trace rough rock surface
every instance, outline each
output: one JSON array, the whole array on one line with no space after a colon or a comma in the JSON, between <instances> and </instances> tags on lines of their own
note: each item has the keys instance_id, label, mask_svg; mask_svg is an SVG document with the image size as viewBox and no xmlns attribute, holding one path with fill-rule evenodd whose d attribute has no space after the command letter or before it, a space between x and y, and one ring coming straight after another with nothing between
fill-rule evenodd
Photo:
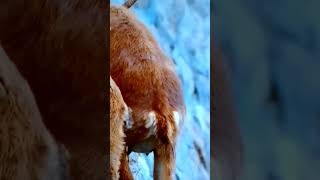
<instances>
[{"instance_id":1,"label":"rough rock surface","mask_svg":"<svg viewBox=\"0 0 320 180\"><path fill-rule=\"evenodd\" d=\"M204 180L209 179L210 161L210 69L210 0L204 0L199 1L191 0L163 0L159 1L143 0L139 0L132 9L138 17L148 28L152 32L167 55L173 59L179 76L182 82L187 111L187 117L183 128L178 140L176 156L177 158L176 179L187 180ZM152 179L153 169L153 154L151 153L147 156L143 154L132 153L130 158L132 159L131 168L136 179L143 180L147 180ZM121 4L125 1L119 0L111 0L111 4Z\"/></svg>"},{"instance_id":2,"label":"rough rock surface","mask_svg":"<svg viewBox=\"0 0 320 180\"><path fill-rule=\"evenodd\" d=\"M233 71L233 82L238 114L240 115L240 121L245 149L245 173L244 180L285 180L318 179L320 160L319 152L320 148L319 140L320 136L319 114L320 110L320 70L320 50L320 23L318 18L320 1L316 1L266 0L222 0L214 2L214 22L213 26L221 44L230 59L229 63Z\"/></svg>"}]
</instances>

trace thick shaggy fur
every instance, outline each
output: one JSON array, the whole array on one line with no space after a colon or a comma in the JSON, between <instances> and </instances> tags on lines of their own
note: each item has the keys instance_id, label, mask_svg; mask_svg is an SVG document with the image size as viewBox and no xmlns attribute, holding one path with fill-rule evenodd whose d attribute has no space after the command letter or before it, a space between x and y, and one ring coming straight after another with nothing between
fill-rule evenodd
<instances>
[{"instance_id":1,"label":"thick shaggy fur","mask_svg":"<svg viewBox=\"0 0 320 180\"><path fill-rule=\"evenodd\" d=\"M106 129L104 120L105 116L106 64L106 19L107 1L97 0L90 1L70 0L5 0L0 2L0 41L10 58L17 66L22 75L26 78L37 100L45 124L57 140L63 143L70 152L71 156L71 174L75 180L103 179L107 177L105 150L106 141L105 136Z\"/></svg>"},{"instance_id":2,"label":"thick shaggy fur","mask_svg":"<svg viewBox=\"0 0 320 180\"><path fill-rule=\"evenodd\" d=\"M125 148L124 137L125 137L124 130L124 125L130 123L129 120L129 110L122 97L121 93L119 89L110 76L110 174L112 179L114 180L118 180L119 178L119 171L122 154L125 152Z\"/></svg>"},{"instance_id":3,"label":"thick shaggy fur","mask_svg":"<svg viewBox=\"0 0 320 180\"><path fill-rule=\"evenodd\" d=\"M212 161L211 171L215 180L235 180L240 179L241 175L243 150L241 137L237 122L236 116L233 107L232 97L232 93L228 73L229 72L227 66L223 62L223 60L215 50L214 53L213 76L212 82L213 86L213 104L212 108L213 116L213 131L211 139L213 142L213 147L212 151L213 156L211 157Z\"/></svg>"},{"instance_id":4,"label":"thick shaggy fur","mask_svg":"<svg viewBox=\"0 0 320 180\"><path fill-rule=\"evenodd\" d=\"M175 147L177 134L185 113L185 110L180 83L176 74L172 61L166 57L149 31L135 17L126 7L110 6L110 73L120 89L124 99L127 104L132 110L133 124L133 128L125 132L127 136L126 141L129 147L129 151L142 152L146 153L154 151L155 156L154 179L163 180L172 179L174 174L175 162Z\"/></svg>"},{"instance_id":5,"label":"thick shaggy fur","mask_svg":"<svg viewBox=\"0 0 320 180\"><path fill-rule=\"evenodd\" d=\"M64 180L68 178L68 173L67 160L68 156L67 152L62 145L57 145L53 138L44 125L32 93L27 83L22 77L16 68L0 46L0 180L45 180Z\"/></svg>"}]
</instances>

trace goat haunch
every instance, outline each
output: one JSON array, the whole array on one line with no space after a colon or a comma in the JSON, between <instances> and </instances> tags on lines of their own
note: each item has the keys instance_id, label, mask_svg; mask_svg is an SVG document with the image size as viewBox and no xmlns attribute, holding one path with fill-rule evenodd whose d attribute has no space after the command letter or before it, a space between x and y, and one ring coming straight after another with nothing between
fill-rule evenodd
<instances>
[{"instance_id":1,"label":"goat haunch","mask_svg":"<svg viewBox=\"0 0 320 180\"><path fill-rule=\"evenodd\" d=\"M121 93L119 89L110 76L110 116L109 114L110 120L110 166L111 164L110 170L110 174L112 179L114 180L118 180L119 178L119 171L121 159L125 149L124 137L125 137L124 131L124 127L129 128L131 123L130 120L130 111L123 99Z\"/></svg>"},{"instance_id":2,"label":"goat haunch","mask_svg":"<svg viewBox=\"0 0 320 180\"><path fill-rule=\"evenodd\" d=\"M103 120L105 116L105 70L107 53L105 28L107 5L107 1L95 0L91 1L71 0L5 0L0 3L0 40L3 47L11 59L28 82L33 92L45 124L56 139L64 144L71 154L70 163L70 170L72 178L77 180L100 179L107 177L107 171L105 166L107 158L105 148L105 124Z\"/></svg>"},{"instance_id":3,"label":"goat haunch","mask_svg":"<svg viewBox=\"0 0 320 180\"><path fill-rule=\"evenodd\" d=\"M126 131L126 142L129 147L129 151L149 153L148 152L154 151L155 155L154 174L154 179L172 179L175 166L175 149L176 139L185 114L185 109L180 82L175 72L174 65L170 59L164 55L156 41L142 23L138 21L132 13L124 6L110 6L110 74L119 87L126 103L132 110L133 127Z\"/></svg>"},{"instance_id":4,"label":"goat haunch","mask_svg":"<svg viewBox=\"0 0 320 180\"><path fill-rule=\"evenodd\" d=\"M64 147L64 146L57 143L43 123L43 122L32 92L28 84L19 72L1 47L0 48L0 132L0 179L11 180L23 179L26 180L41 180L45 179L50 180L64 180L68 179L68 152Z\"/></svg>"}]
</instances>

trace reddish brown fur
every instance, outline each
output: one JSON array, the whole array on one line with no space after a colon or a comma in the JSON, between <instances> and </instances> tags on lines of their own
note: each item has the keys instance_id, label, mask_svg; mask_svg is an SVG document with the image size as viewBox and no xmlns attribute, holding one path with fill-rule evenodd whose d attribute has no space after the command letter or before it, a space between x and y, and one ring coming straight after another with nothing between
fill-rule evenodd
<instances>
[{"instance_id":1,"label":"reddish brown fur","mask_svg":"<svg viewBox=\"0 0 320 180\"><path fill-rule=\"evenodd\" d=\"M241 175L242 161L242 143L240 134L236 119L235 113L233 107L231 88L228 75L228 69L220 55L215 51L214 52L213 77L212 81L213 85L213 104L212 108L214 125L213 126L213 132L211 135L211 140L213 141L212 158L211 156L212 162L211 171L215 180L235 180L240 179Z\"/></svg>"},{"instance_id":2,"label":"reddish brown fur","mask_svg":"<svg viewBox=\"0 0 320 180\"><path fill-rule=\"evenodd\" d=\"M126 152L122 154L120 167L119 172L120 170L120 180L133 180L133 178L129 165L129 157L127 153L128 152Z\"/></svg>"},{"instance_id":3,"label":"reddish brown fur","mask_svg":"<svg viewBox=\"0 0 320 180\"><path fill-rule=\"evenodd\" d=\"M10 60L9 60L1 46L0 49L0 180L18 180L22 179L27 180L64 180L68 178L67 156L67 152L63 147L58 145L44 125L33 95L27 83Z\"/></svg>"},{"instance_id":4,"label":"reddish brown fur","mask_svg":"<svg viewBox=\"0 0 320 180\"><path fill-rule=\"evenodd\" d=\"M110 76L110 174L111 179L115 180L119 179L119 170L122 153L123 155L125 151L124 146L125 148L124 138L125 136L123 127L126 120L126 114L128 115L129 114L127 105L125 103L122 97L121 93L119 89Z\"/></svg>"},{"instance_id":5,"label":"reddish brown fur","mask_svg":"<svg viewBox=\"0 0 320 180\"><path fill-rule=\"evenodd\" d=\"M105 33L107 1L100 0L92 1L68 0L5 0L0 2L0 37L1 43L11 59L17 66L30 85L37 101L45 123L57 140L65 144L71 155L71 173L75 180L103 179L107 176L105 150L105 126L104 117L106 81L105 77L106 59L106 42Z\"/></svg>"},{"instance_id":6,"label":"reddish brown fur","mask_svg":"<svg viewBox=\"0 0 320 180\"><path fill-rule=\"evenodd\" d=\"M185 111L181 87L173 65L172 61L166 57L151 34L142 23L139 22L129 10L124 7L111 6L110 11L110 73L122 92L123 97L128 106L132 108L134 125L131 130L126 131L128 145L130 150L141 152L149 152L153 150L155 154L155 164L154 179L172 179L175 166L175 151L176 137L179 129L174 122L173 111L178 111L183 118ZM150 134L150 130L144 127L148 115L151 111L155 112L156 118L155 134Z\"/></svg>"}]
</instances>

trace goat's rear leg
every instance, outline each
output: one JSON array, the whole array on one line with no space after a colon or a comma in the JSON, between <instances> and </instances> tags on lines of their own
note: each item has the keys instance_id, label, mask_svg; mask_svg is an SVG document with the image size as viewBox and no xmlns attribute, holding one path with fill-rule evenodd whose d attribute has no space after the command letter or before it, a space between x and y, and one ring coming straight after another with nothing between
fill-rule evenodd
<instances>
[{"instance_id":1,"label":"goat's rear leg","mask_svg":"<svg viewBox=\"0 0 320 180\"><path fill-rule=\"evenodd\" d=\"M120 180L133 180L133 178L129 165L129 158L127 152L123 152L122 155L121 159L121 163L119 171L120 175Z\"/></svg>"},{"instance_id":2,"label":"goat's rear leg","mask_svg":"<svg viewBox=\"0 0 320 180\"><path fill-rule=\"evenodd\" d=\"M169 144L160 144L155 148L154 153L154 176L154 180L172 180L174 175L175 163L175 145Z\"/></svg>"}]
</instances>

